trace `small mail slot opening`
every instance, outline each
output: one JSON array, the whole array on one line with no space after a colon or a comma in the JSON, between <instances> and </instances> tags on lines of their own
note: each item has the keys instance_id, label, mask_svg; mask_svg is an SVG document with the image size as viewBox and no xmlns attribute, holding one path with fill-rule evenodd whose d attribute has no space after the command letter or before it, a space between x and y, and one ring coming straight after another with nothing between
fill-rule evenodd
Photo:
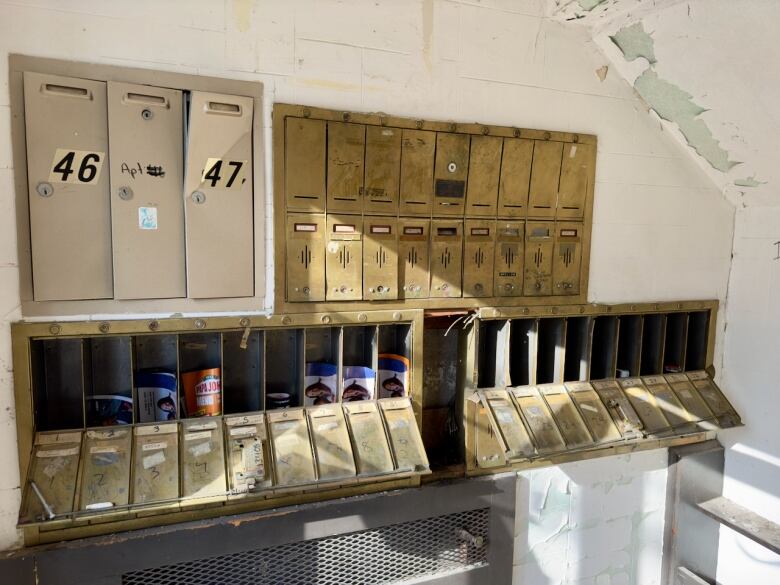
<instances>
[{"instance_id":1,"label":"small mail slot opening","mask_svg":"<svg viewBox=\"0 0 780 585\"><path fill-rule=\"evenodd\" d=\"M424 228L419 226L405 226L403 229L403 235L424 235Z\"/></svg>"},{"instance_id":2,"label":"small mail slot opening","mask_svg":"<svg viewBox=\"0 0 780 585\"><path fill-rule=\"evenodd\" d=\"M617 347L618 325L617 317L607 316L600 316L594 318L592 341L590 369L590 379L602 379L615 377L615 363Z\"/></svg>"},{"instance_id":3,"label":"small mail slot opening","mask_svg":"<svg viewBox=\"0 0 780 585\"><path fill-rule=\"evenodd\" d=\"M437 227L437 236L457 236L458 232L457 227Z\"/></svg>"},{"instance_id":4,"label":"small mail slot opening","mask_svg":"<svg viewBox=\"0 0 780 585\"><path fill-rule=\"evenodd\" d=\"M642 328L642 317L638 315L624 315L619 317L617 360L617 377L619 378L639 375L641 352Z\"/></svg>"},{"instance_id":5,"label":"small mail slot opening","mask_svg":"<svg viewBox=\"0 0 780 585\"><path fill-rule=\"evenodd\" d=\"M590 347L590 329L592 322L591 318L587 317L568 318L566 329L565 359L564 370L564 381L580 381L588 379L589 371Z\"/></svg>"},{"instance_id":6,"label":"small mail slot opening","mask_svg":"<svg viewBox=\"0 0 780 585\"><path fill-rule=\"evenodd\" d=\"M265 352L268 357L265 369L265 409L270 410L289 407L301 406L303 402L303 394L304 332L300 329L283 329L265 331L266 348Z\"/></svg>"},{"instance_id":7,"label":"small mail slot opening","mask_svg":"<svg viewBox=\"0 0 780 585\"><path fill-rule=\"evenodd\" d=\"M44 84L44 91L48 93L53 93L73 97L91 97L88 89L80 87L66 86L54 84Z\"/></svg>"},{"instance_id":8,"label":"small mail slot opening","mask_svg":"<svg viewBox=\"0 0 780 585\"><path fill-rule=\"evenodd\" d=\"M509 357L509 374L512 387L536 383L536 360L539 322L535 319L519 319L511 321Z\"/></svg>"},{"instance_id":9,"label":"small mail slot opening","mask_svg":"<svg viewBox=\"0 0 780 585\"><path fill-rule=\"evenodd\" d=\"M687 371L696 370L702 370L706 367L709 330L710 315L708 311L691 312L689 316L687 330L687 342L685 352L685 368Z\"/></svg>"},{"instance_id":10,"label":"small mail slot opening","mask_svg":"<svg viewBox=\"0 0 780 585\"><path fill-rule=\"evenodd\" d=\"M686 339L688 320L688 313L671 313L667 315L666 324L665 339L663 353L662 369L663 373L675 373L682 372L685 367Z\"/></svg>"},{"instance_id":11,"label":"small mail slot opening","mask_svg":"<svg viewBox=\"0 0 780 585\"><path fill-rule=\"evenodd\" d=\"M563 378L563 366L565 346L564 344L566 325L565 319L553 318L539 319L537 363L537 376L536 383L540 384L557 382L561 382Z\"/></svg>"},{"instance_id":12,"label":"small mail slot opening","mask_svg":"<svg viewBox=\"0 0 780 585\"><path fill-rule=\"evenodd\" d=\"M166 106L168 103L165 97L153 95L130 92L126 94L126 100L130 102L143 103L143 104L159 106Z\"/></svg>"},{"instance_id":13,"label":"small mail slot opening","mask_svg":"<svg viewBox=\"0 0 780 585\"><path fill-rule=\"evenodd\" d=\"M213 113L237 115L241 115L241 106L238 104L229 103L212 101L208 101L206 107L207 111Z\"/></svg>"},{"instance_id":14,"label":"small mail slot opening","mask_svg":"<svg viewBox=\"0 0 780 585\"><path fill-rule=\"evenodd\" d=\"M643 322L642 333L641 361L640 370L640 375L647 375L660 374L662 370L661 362L663 357L664 331L666 320L666 315L646 315Z\"/></svg>"},{"instance_id":15,"label":"small mail slot opening","mask_svg":"<svg viewBox=\"0 0 780 585\"><path fill-rule=\"evenodd\" d=\"M518 228L499 228L499 236L514 237L521 237L521 230Z\"/></svg>"},{"instance_id":16,"label":"small mail slot opening","mask_svg":"<svg viewBox=\"0 0 780 585\"><path fill-rule=\"evenodd\" d=\"M225 414L252 412L264 409L263 399L264 371L264 335L262 331L244 331L226 332L222 334L222 373L223 395L223 410Z\"/></svg>"}]
</instances>

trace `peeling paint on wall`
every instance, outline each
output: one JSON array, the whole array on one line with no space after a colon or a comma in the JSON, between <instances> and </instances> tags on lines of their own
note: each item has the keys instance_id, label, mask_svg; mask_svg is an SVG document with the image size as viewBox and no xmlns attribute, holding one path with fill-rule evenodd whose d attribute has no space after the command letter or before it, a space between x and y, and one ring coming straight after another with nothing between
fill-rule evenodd
<instances>
[{"instance_id":1,"label":"peeling paint on wall","mask_svg":"<svg viewBox=\"0 0 780 585\"><path fill-rule=\"evenodd\" d=\"M599 79L599 80L603 82L606 78L608 73L608 64L596 69L596 74Z\"/></svg>"},{"instance_id":2,"label":"peeling paint on wall","mask_svg":"<svg viewBox=\"0 0 780 585\"><path fill-rule=\"evenodd\" d=\"M641 21L632 25L622 28L614 35L609 37L622 52L628 61L632 61L640 57L645 58L651 64L657 63L654 51L654 42L650 34L645 31Z\"/></svg>"},{"instance_id":3,"label":"peeling paint on wall","mask_svg":"<svg viewBox=\"0 0 780 585\"><path fill-rule=\"evenodd\" d=\"M734 181L734 185L738 186L756 188L767 183L764 181L759 181L755 179L755 176L751 176L743 179L737 179Z\"/></svg>"},{"instance_id":4,"label":"peeling paint on wall","mask_svg":"<svg viewBox=\"0 0 780 585\"><path fill-rule=\"evenodd\" d=\"M598 6L606 2L606 0L578 0L578 3L582 9L587 11L591 11Z\"/></svg>"},{"instance_id":5,"label":"peeling paint on wall","mask_svg":"<svg viewBox=\"0 0 780 585\"><path fill-rule=\"evenodd\" d=\"M714 168L723 172L727 172L739 162L729 160L729 154L713 136L711 131L705 122L697 117L707 110L693 102L691 95L674 84L660 78L652 68L648 68L636 80L634 84L637 91L650 107L663 119L677 124L689 145Z\"/></svg>"}]
</instances>

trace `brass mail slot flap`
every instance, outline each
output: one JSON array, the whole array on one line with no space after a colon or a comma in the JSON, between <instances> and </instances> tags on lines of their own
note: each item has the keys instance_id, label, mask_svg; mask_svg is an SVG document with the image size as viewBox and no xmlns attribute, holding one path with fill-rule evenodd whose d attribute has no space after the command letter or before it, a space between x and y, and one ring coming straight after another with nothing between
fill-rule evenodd
<instances>
[{"instance_id":1,"label":"brass mail slot flap","mask_svg":"<svg viewBox=\"0 0 780 585\"><path fill-rule=\"evenodd\" d=\"M227 489L226 480L222 423L221 418L209 417L205 418L182 421L181 426L181 438L180 442L182 473L182 498L225 498Z\"/></svg>"},{"instance_id":2,"label":"brass mail slot flap","mask_svg":"<svg viewBox=\"0 0 780 585\"><path fill-rule=\"evenodd\" d=\"M688 425L694 420L690 413L687 411L677 396L667 382L664 376L660 375L654 376L646 376L641 379L645 386L655 398L659 406L664 413L671 426L675 428Z\"/></svg>"},{"instance_id":3,"label":"brass mail slot flap","mask_svg":"<svg viewBox=\"0 0 780 585\"><path fill-rule=\"evenodd\" d=\"M572 400L573 400L596 442L601 443L620 441L622 437L607 409L590 383L586 382L567 382L566 387Z\"/></svg>"},{"instance_id":4,"label":"brass mail slot flap","mask_svg":"<svg viewBox=\"0 0 780 585\"><path fill-rule=\"evenodd\" d=\"M240 416L224 417L225 437L228 462L228 479L229 489L232 494L239 494L255 492L271 486L272 482L270 470L268 466L268 453L267 434L265 420L263 413L256 413Z\"/></svg>"},{"instance_id":5,"label":"brass mail slot flap","mask_svg":"<svg viewBox=\"0 0 780 585\"><path fill-rule=\"evenodd\" d=\"M134 429L132 504L136 505L141 504L153 504L157 502L173 502L179 498L179 470L178 427L176 423L138 425Z\"/></svg>"},{"instance_id":6,"label":"brass mail slot flap","mask_svg":"<svg viewBox=\"0 0 780 585\"><path fill-rule=\"evenodd\" d=\"M546 403L536 387L526 386L512 389L512 394L527 424L539 453L543 455L566 450L565 443Z\"/></svg>"},{"instance_id":7,"label":"brass mail slot flap","mask_svg":"<svg viewBox=\"0 0 780 585\"><path fill-rule=\"evenodd\" d=\"M344 414L340 404L327 404L307 409L317 468L319 482L333 481L354 478L357 474L352 447Z\"/></svg>"},{"instance_id":8,"label":"brass mail slot flap","mask_svg":"<svg viewBox=\"0 0 780 585\"><path fill-rule=\"evenodd\" d=\"M619 384L616 380L600 380L596 381L592 381L592 385L606 407L612 419L621 435L625 438L636 438L642 435L643 424L626 396L622 391Z\"/></svg>"},{"instance_id":9,"label":"brass mail slot flap","mask_svg":"<svg viewBox=\"0 0 780 585\"><path fill-rule=\"evenodd\" d=\"M82 437L82 431L66 432L37 433L19 519L20 525L44 522L50 523L59 521L70 522L68 516L73 512Z\"/></svg>"},{"instance_id":10,"label":"brass mail slot flap","mask_svg":"<svg viewBox=\"0 0 780 585\"><path fill-rule=\"evenodd\" d=\"M280 411L267 413L268 422L271 441L276 482L276 486L283 487L312 483L316 481L315 467L306 416L303 409L287 409Z\"/></svg>"},{"instance_id":11,"label":"brass mail slot flap","mask_svg":"<svg viewBox=\"0 0 780 585\"><path fill-rule=\"evenodd\" d=\"M393 454L395 458L397 471L413 471L419 473L427 473L430 469L429 463L415 418L410 399L405 397L381 399L378 403L385 421Z\"/></svg>"},{"instance_id":12,"label":"brass mail slot flap","mask_svg":"<svg viewBox=\"0 0 780 585\"><path fill-rule=\"evenodd\" d=\"M626 378L617 380L637 413L643 422L644 431L649 434L665 431L669 429L670 425L663 413L654 397L647 389L640 378Z\"/></svg>"},{"instance_id":13,"label":"brass mail slot flap","mask_svg":"<svg viewBox=\"0 0 780 585\"><path fill-rule=\"evenodd\" d=\"M666 380L685 408L697 423L698 426L704 430L717 430L717 426L714 415L685 373L665 374Z\"/></svg>"},{"instance_id":14,"label":"brass mail slot flap","mask_svg":"<svg viewBox=\"0 0 780 585\"><path fill-rule=\"evenodd\" d=\"M126 508L129 502L132 429L126 428L118 429L101 429L87 430L83 446L79 507L81 512L106 512L113 508Z\"/></svg>"},{"instance_id":15,"label":"brass mail slot flap","mask_svg":"<svg viewBox=\"0 0 780 585\"><path fill-rule=\"evenodd\" d=\"M592 445L594 442L589 431L572 400L569 396L563 384L539 385L539 390L544 397L565 440L568 448L577 449Z\"/></svg>"},{"instance_id":16,"label":"brass mail slot flap","mask_svg":"<svg viewBox=\"0 0 780 585\"><path fill-rule=\"evenodd\" d=\"M475 427L475 435L474 454L477 466L481 468L493 468L507 465L506 448L503 440L499 440L500 434L496 428L492 415L489 411L489 407L481 402L481 396L475 394L468 399L467 407L472 414Z\"/></svg>"},{"instance_id":17,"label":"brass mail slot flap","mask_svg":"<svg viewBox=\"0 0 780 585\"><path fill-rule=\"evenodd\" d=\"M742 425L742 421L739 415L720 390L705 371L696 371L694 372L688 372L687 376L718 420L719 425L723 428Z\"/></svg>"},{"instance_id":18,"label":"brass mail slot flap","mask_svg":"<svg viewBox=\"0 0 780 585\"><path fill-rule=\"evenodd\" d=\"M489 417L495 433L503 447L506 458L511 459L526 459L535 455L535 449L528 432L508 392L504 390L486 390L481 393L483 403L488 409Z\"/></svg>"},{"instance_id":19,"label":"brass mail slot flap","mask_svg":"<svg viewBox=\"0 0 780 585\"><path fill-rule=\"evenodd\" d=\"M385 431L376 403L370 402L361 402L359 403L344 403L344 408L349 424L358 472L359 476L367 476L392 473L394 469L392 458Z\"/></svg>"}]
</instances>

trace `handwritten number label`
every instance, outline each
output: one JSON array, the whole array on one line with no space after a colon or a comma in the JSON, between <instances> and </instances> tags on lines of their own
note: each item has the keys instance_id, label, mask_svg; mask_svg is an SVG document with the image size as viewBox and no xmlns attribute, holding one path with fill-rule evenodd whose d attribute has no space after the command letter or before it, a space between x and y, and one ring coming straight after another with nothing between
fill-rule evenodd
<instances>
[{"instance_id":1,"label":"handwritten number label","mask_svg":"<svg viewBox=\"0 0 780 585\"><path fill-rule=\"evenodd\" d=\"M66 149L57 149L53 159L49 178L49 182L91 184L96 183L99 179L105 155L101 152L81 151Z\"/></svg>"},{"instance_id":2,"label":"handwritten number label","mask_svg":"<svg viewBox=\"0 0 780 585\"><path fill-rule=\"evenodd\" d=\"M218 188L237 188L242 186L246 181L245 170L247 165L247 161L241 161L227 160L216 158L208 158L204 168L201 180L207 187Z\"/></svg>"}]
</instances>

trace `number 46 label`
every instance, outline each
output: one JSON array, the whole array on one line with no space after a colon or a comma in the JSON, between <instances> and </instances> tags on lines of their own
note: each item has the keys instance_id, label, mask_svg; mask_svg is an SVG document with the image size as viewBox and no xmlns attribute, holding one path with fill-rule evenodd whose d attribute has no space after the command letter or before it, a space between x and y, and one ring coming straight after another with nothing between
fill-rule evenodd
<instances>
[{"instance_id":1,"label":"number 46 label","mask_svg":"<svg viewBox=\"0 0 780 585\"><path fill-rule=\"evenodd\" d=\"M70 183L93 184L98 183L105 156L104 152L81 151L66 149L57 149L52 164L49 181L59 183Z\"/></svg>"},{"instance_id":2,"label":"number 46 label","mask_svg":"<svg viewBox=\"0 0 780 585\"><path fill-rule=\"evenodd\" d=\"M242 161L228 160L217 158L207 158L201 179L202 184L207 187L218 188L240 188L246 181L246 173L247 161Z\"/></svg>"}]
</instances>

